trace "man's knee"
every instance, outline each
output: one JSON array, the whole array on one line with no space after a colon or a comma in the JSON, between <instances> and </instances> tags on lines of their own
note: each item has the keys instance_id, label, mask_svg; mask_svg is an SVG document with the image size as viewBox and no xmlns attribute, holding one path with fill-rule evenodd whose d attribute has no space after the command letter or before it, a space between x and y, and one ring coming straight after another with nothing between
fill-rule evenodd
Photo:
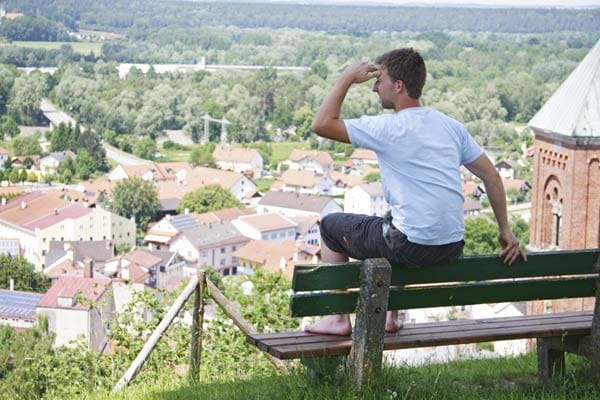
<instances>
[{"instance_id":1,"label":"man's knee","mask_svg":"<svg viewBox=\"0 0 600 400\"><path fill-rule=\"evenodd\" d=\"M324 233L327 234L331 233L332 230L338 220L343 213L331 213L333 214L329 214L322 218L319 224L320 228L321 235L323 236Z\"/></svg>"}]
</instances>

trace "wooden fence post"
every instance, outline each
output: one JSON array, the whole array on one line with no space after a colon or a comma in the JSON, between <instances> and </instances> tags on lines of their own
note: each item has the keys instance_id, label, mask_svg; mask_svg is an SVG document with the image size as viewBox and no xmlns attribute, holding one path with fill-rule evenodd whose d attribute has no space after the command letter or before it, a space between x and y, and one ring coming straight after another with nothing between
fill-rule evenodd
<instances>
[{"instance_id":1,"label":"wooden fence post","mask_svg":"<svg viewBox=\"0 0 600 400\"><path fill-rule=\"evenodd\" d=\"M203 330L204 308L204 295L206 283L206 274L203 270L198 273L198 284L195 293L192 317L191 349L190 362L190 371L189 376L191 380L198 380L199 376L201 360Z\"/></svg>"},{"instance_id":2,"label":"wooden fence post","mask_svg":"<svg viewBox=\"0 0 600 400\"><path fill-rule=\"evenodd\" d=\"M155 329L137 356L123 376L113 388L113 392L117 392L119 391L130 382L137 373L147 358L154 349L159 340L175 318L187 300L196 289L198 285L198 276L193 276L188 284L172 305L163 319Z\"/></svg>"},{"instance_id":3,"label":"wooden fence post","mask_svg":"<svg viewBox=\"0 0 600 400\"><path fill-rule=\"evenodd\" d=\"M361 284L360 293L357 308L355 325L352 336L353 340L351 352L347 362L353 382L359 390L368 382L378 375L381 370L385 329L385 321L388 302L391 273L391 266L386 259L368 259L364 261L360 272Z\"/></svg>"}]
</instances>

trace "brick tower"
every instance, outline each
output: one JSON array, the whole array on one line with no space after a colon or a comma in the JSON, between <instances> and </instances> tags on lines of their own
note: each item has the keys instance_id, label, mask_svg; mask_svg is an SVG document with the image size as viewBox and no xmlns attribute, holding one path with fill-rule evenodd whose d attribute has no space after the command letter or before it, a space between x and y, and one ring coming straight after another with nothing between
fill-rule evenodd
<instances>
[{"instance_id":1,"label":"brick tower","mask_svg":"<svg viewBox=\"0 0 600 400\"><path fill-rule=\"evenodd\" d=\"M528 124L535 134L532 205L530 225L530 245L534 250L553 249L576 249L600 247L600 40ZM527 314L587 310L593 309L594 298L528 302Z\"/></svg>"},{"instance_id":2,"label":"brick tower","mask_svg":"<svg viewBox=\"0 0 600 400\"><path fill-rule=\"evenodd\" d=\"M535 135L535 149L533 177L532 213L530 225L530 246L537 249L575 249L600 247L600 40L541 109L532 119L529 124Z\"/></svg>"}]
</instances>

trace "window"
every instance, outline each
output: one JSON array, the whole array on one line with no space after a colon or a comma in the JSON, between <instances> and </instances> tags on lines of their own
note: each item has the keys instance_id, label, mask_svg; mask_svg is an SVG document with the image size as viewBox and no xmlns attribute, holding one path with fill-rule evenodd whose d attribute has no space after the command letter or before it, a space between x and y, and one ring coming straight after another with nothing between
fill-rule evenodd
<instances>
[{"instance_id":1,"label":"window","mask_svg":"<svg viewBox=\"0 0 600 400\"><path fill-rule=\"evenodd\" d=\"M208 256L208 252L205 250L203 251L202 251L201 255L202 257L206 257Z\"/></svg>"},{"instance_id":2,"label":"window","mask_svg":"<svg viewBox=\"0 0 600 400\"><path fill-rule=\"evenodd\" d=\"M225 248L223 247L224 248L220 248L220 253L223 254L225 253Z\"/></svg>"},{"instance_id":3,"label":"window","mask_svg":"<svg viewBox=\"0 0 600 400\"><path fill-rule=\"evenodd\" d=\"M225 261L225 259L221 259L219 263L221 265L219 266L224 266L225 264L226 259Z\"/></svg>"},{"instance_id":4,"label":"window","mask_svg":"<svg viewBox=\"0 0 600 400\"><path fill-rule=\"evenodd\" d=\"M233 245L232 248L232 252L235 252L237 250L237 246L235 245Z\"/></svg>"}]
</instances>

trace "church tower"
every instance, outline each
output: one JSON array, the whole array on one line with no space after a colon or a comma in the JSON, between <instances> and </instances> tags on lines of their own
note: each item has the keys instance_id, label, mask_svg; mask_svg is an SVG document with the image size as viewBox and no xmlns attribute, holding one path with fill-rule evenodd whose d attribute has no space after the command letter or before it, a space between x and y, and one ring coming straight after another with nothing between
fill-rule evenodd
<instances>
[{"instance_id":1,"label":"church tower","mask_svg":"<svg viewBox=\"0 0 600 400\"><path fill-rule=\"evenodd\" d=\"M576 68L532 119L529 124L535 135L535 149L533 174L532 212L530 224L530 246L535 249L576 249L600 247L600 40Z\"/></svg>"}]
</instances>

